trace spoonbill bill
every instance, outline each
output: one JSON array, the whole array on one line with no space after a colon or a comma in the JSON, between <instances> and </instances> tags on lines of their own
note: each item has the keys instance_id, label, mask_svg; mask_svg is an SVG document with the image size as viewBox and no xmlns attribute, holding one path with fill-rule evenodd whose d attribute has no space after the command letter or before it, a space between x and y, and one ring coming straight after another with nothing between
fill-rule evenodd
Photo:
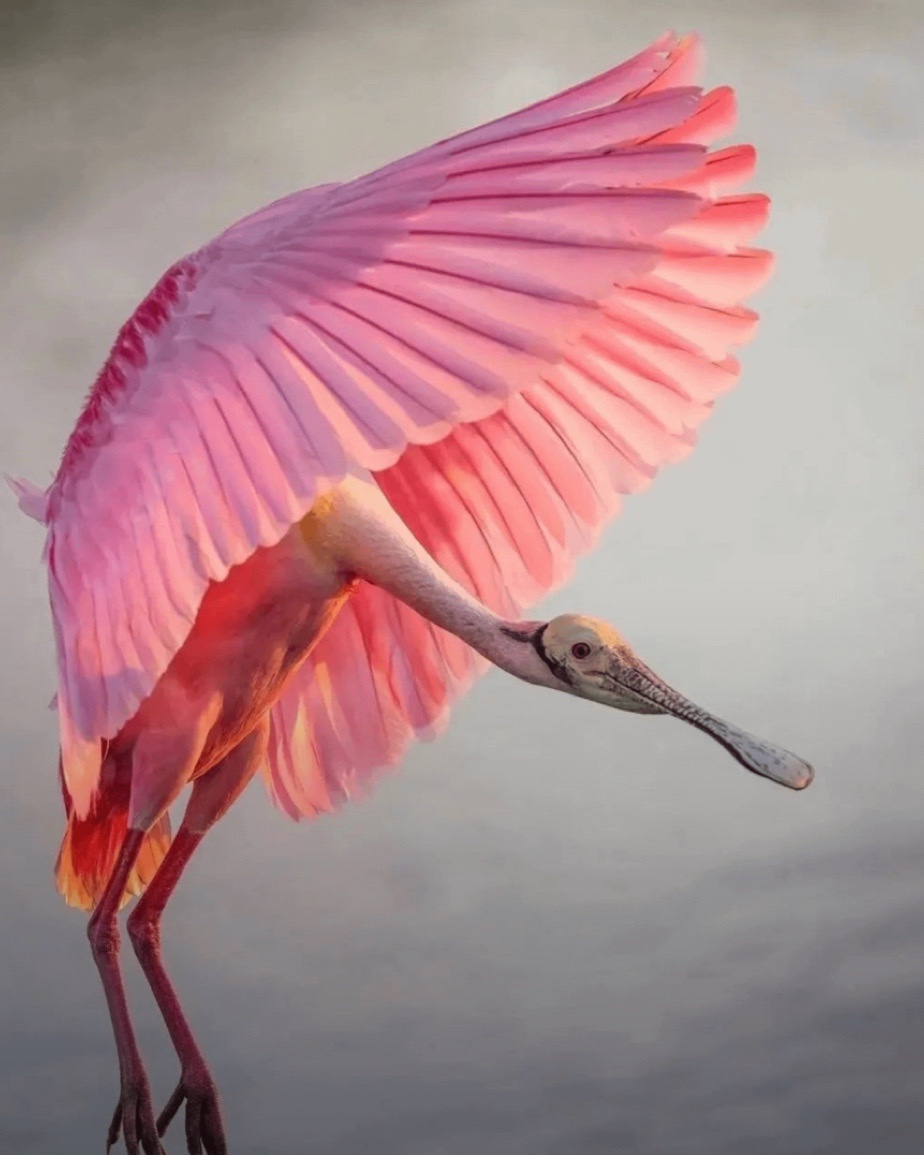
<instances>
[{"instance_id":1,"label":"spoonbill bill","mask_svg":"<svg viewBox=\"0 0 924 1155\"><path fill-rule=\"evenodd\" d=\"M624 64L548 99L349 181L295 192L250 215L168 269L119 332L47 489L10 479L24 511L43 523L57 661L60 771L67 823L55 871L65 901L90 912L89 937L112 1019L122 1084L106 1150L122 1135L130 1155L161 1153L160 1137L184 1101L188 1152L221 1155L228 1149L216 1087L161 960L160 915L194 850L259 769L276 805L293 818L317 815L362 792L376 769L397 763L411 740L439 732L454 702L489 663L531 683L636 713L673 715L710 734L748 770L797 790L809 785L808 763L715 717L664 683L609 624L579 614L529 621L523 611L562 581L626 494L643 489L662 465L685 457L716 396L734 384L740 367L728 350L750 338L757 316L740 304L770 272L771 254L747 245L767 218L767 197L738 191L754 170L752 146L707 147L735 121L732 90L698 88L699 41L667 35ZM157 1119L120 972L117 912L137 894L127 929L179 1055L180 1082ZM172 839L167 808L191 786L183 820Z\"/></svg>"}]
</instances>

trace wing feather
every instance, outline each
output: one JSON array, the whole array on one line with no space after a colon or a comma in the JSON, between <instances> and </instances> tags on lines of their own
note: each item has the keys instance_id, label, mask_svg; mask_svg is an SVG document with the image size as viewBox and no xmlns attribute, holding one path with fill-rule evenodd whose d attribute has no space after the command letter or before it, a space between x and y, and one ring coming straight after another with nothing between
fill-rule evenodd
<instances>
[{"instance_id":1,"label":"wing feather","mask_svg":"<svg viewBox=\"0 0 924 1155\"><path fill-rule=\"evenodd\" d=\"M709 154L705 147L735 119L732 90L693 88L699 43L668 36L611 72L349 182L293 194L251 215L169 270L122 330L85 406L48 493L16 483L23 507L47 522L51 598L59 662L59 705L64 777L78 813L86 812L98 781L100 741L119 732L185 640L206 587L261 545L273 544L331 486L355 469L372 471L392 505L446 571L498 612L514 616L561 581L625 494L645 487L659 466L689 452L693 431L738 372L727 348L749 338L756 318L739 303L768 275L769 256L746 247L767 216L767 198L736 193L753 168L754 149L738 146ZM273 710L267 779L276 802L293 816L327 810L361 789L376 765L393 765L412 737L433 736L484 663L461 643L378 589L361 585Z\"/></svg>"}]
</instances>

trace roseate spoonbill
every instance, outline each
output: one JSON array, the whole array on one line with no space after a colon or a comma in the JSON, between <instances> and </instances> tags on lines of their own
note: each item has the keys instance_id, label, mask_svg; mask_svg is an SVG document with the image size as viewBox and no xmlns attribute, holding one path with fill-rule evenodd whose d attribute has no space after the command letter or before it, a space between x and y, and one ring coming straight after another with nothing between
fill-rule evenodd
<instances>
[{"instance_id":1,"label":"roseate spoonbill","mask_svg":"<svg viewBox=\"0 0 924 1155\"><path fill-rule=\"evenodd\" d=\"M749 770L799 790L813 778L809 764L716 718L666 685L610 626L585 616L523 621L523 608L562 581L624 494L643 488L661 465L687 455L697 426L739 371L727 348L748 339L756 316L739 304L769 273L770 254L745 246L766 219L767 197L733 192L753 172L754 150L745 145L709 153L706 146L734 121L733 92L691 86L700 61L697 40L668 35L631 60L579 86L351 181L293 193L241 221L168 270L119 333L47 490L13 480L23 510L47 525L46 553L58 663L57 707L67 825L55 872L66 901L92 912L88 933L112 1018L122 1086L106 1149L123 1133L128 1152L161 1152L159 1136L185 1099L188 1151L216 1155L227 1150L217 1091L160 959L159 918L192 852L260 768L276 805L295 818L316 814L361 791L375 769L396 762L411 739L439 731L453 701L489 662L531 683L638 713L674 715L709 733ZM157 1122L122 986L116 914L128 897L141 894L127 927L181 1060L180 1082ZM188 784L192 792L172 842L167 809Z\"/></svg>"}]
</instances>

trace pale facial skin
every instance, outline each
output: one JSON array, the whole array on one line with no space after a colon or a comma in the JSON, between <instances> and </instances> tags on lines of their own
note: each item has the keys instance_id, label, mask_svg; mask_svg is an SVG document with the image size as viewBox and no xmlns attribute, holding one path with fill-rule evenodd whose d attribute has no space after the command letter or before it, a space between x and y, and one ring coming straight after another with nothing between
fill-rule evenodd
<instances>
[{"instance_id":1,"label":"pale facial skin","mask_svg":"<svg viewBox=\"0 0 924 1155\"><path fill-rule=\"evenodd\" d=\"M673 715L707 733L727 749L746 769L793 789L800 790L811 784L814 775L813 767L794 754L757 738L718 718L691 702L665 683L641 661L618 632L609 624L584 615L565 614L538 627L531 638L540 657L566 692L621 709L639 713Z\"/></svg>"}]
</instances>

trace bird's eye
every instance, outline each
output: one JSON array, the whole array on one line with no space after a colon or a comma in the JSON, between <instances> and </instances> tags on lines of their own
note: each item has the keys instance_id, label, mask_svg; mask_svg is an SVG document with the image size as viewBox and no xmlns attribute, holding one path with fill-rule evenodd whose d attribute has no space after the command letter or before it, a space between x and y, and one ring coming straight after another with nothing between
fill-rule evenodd
<instances>
[{"instance_id":1,"label":"bird's eye","mask_svg":"<svg viewBox=\"0 0 924 1155\"><path fill-rule=\"evenodd\" d=\"M591 646L585 642L576 642L571 648L572 655L577 659L585 659L591 654Z\"/></svg>"}]
</instances>

